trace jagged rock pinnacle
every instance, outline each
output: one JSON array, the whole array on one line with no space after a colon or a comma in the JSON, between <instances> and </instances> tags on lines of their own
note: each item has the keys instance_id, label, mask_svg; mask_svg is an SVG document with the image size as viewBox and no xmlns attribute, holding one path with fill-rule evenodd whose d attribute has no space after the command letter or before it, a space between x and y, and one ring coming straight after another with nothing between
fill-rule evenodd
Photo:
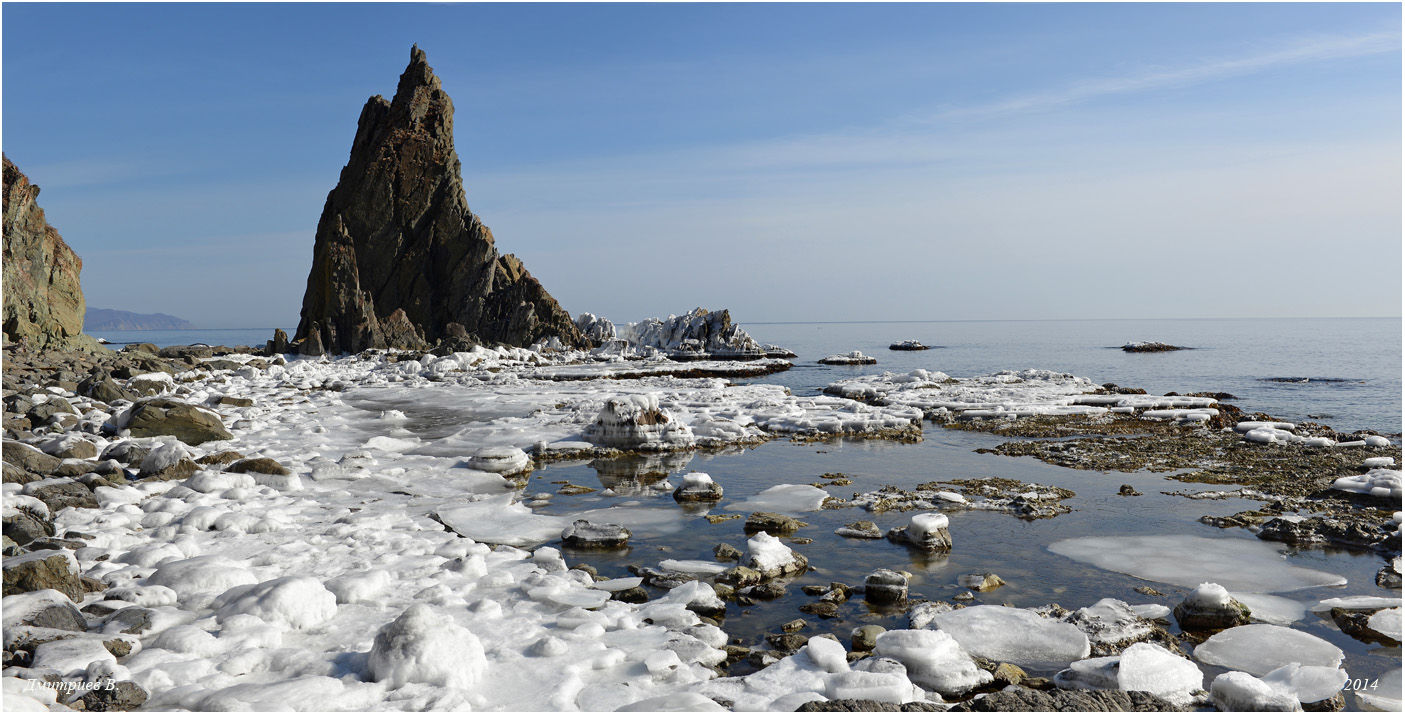
<instances>
[{"instance_id":1,"label":"jagged rock pinnacle","mask_svg":"<svg viewBox=\"0 0 1405 715\"><path fill-rule=\"evenodd\" d=\"M453 139L453 103L416 44L391 102L375 95L363 106L349 160L336 187L330 192L318 228L297 339L332 352L354 352L371 347L423 348L441 340L526 345L555 335L568 345L586 344L570 317L513 256L499 256L490 230L468 209Z\"/></svg>"}]
</instances>

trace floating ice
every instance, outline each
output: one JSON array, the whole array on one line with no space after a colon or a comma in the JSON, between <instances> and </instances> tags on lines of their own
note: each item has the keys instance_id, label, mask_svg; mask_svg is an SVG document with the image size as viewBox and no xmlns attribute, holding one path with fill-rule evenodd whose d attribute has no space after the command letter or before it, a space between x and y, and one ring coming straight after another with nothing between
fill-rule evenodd
<instances>
[{"instance_id":1,"label":"floating ice","mask_svg":"<svg viewBox=\"0 0 1405 715\"><path fill-rule=\"evenodd\" d=\"M1055 542L1048 547L1050 551L1095 566L1145 579L1192 588L1203 582L1212 581L1236 592L1281 592L1321 586L1344 585L1347 579L1333 574L1285 564L1283 554L1273 545L1253 540L1172 535L1168 536L1085 537Z\"/></svg>"},{"instance_id":2,"label":"floating ice","mask_svg":"<svg viewBox=\"0 0 1405 715\"><path fill-rule=\"evenodd\" d=\"M819 510L829 495L822 489L810 485L794 484L781 484L769 488L743 501L730 504L724 508L729 511L767 511L792 514Z\"/></svg>"},{"instance_id":3,"label":"floating ice","mask_svg":"<svg viewBox=\"0 0 1405 715\"><path fill-rule=\"evenodd\" d=\"M1402 495L1402 471L1377 468L1370 471L1364 475L1338 478L1333 484L1332 489L1399 500Z\"/></svg>"},{"instance_id":4,"label":"floating ice","mask_svg":"<svg viewBox=\"0 0 1405 715\"><path fill-rule=\"evenodd\" d=\"M1071 661L1087 657L1091 645L1085 634L1073 625L1041 617L1027 610L991 605L981 605L934 615L928 627L948 632L971 654L997 661L1042 668L1062 667Z\"/></svg>"},{"instance_id":5,"label":"floating ice","mask_svg":"<svg viewBox=\"0 0 1405 715\"><path fill-rule=\"evenodd\" d=\"M468 504L438 509L436 513L440 521L457 533L482 543L497 544L519 547L533 547L559 538L562 532L571 522L563 517L538 515L522 504L512 502L513 494L505 494L491 497Z\"/></svg>"},{"instance_id":6,"label":"floating ice","mask_svg":"<svg viewBox=\"0 0 1405 715\"><path fill-rule=\"evenodd\" d=\"M1347 610L1375 610L1400 607L1402 603L1402 599L1398 597L1354 596L1326 599L1322 600L1309 608L1312 612L1319 613L1328 612L1335 607Z\"/></svg>"},{"instance_id":7,"label":"floating ice","mask_svg":"<svg viewBox=\"0 0 1405 715\"><path fill-rule=\"evenodd\" d=\"M1311 703L1327 700L1340 693L1348 678L1347 672L1339 668L1320 666L1302 665L1296 662L1291 662L1264 675L1262 680L1275 688L1291 694L1301 703Z\"/></svg>"},{"instance_id":8,"label":"floating ice","mask_svg":"<svg viewBox=\"0 0 1405 715\"><path fill-rule=\"evenodd\" d=\"M1235 593L1230 596L1250 609L1250 614L1252 619L1276 625L1288 625L1301 619L1306 611L1305 605L1301 602L1291 599L1276 596L1260 594Z\"/></svg>"},{"instance_id":9,"label":"floating ice","mask_svg":"<svg viewBox=\"0 0 1405 715\"><path fill-rule=\"evenodd\" d=\"M1402 686L1401 669L1397 668L1382 675L1375 684L1377 688L1366 690L1355 690L1356 696L1365 709L1387 712L1402 712Z\"/></svg>"},{"instance_id":10,"label":"floating ice","mask_svg":"<svg viewBox=\"0 0 1405 715\"><path fill-rule=\"evenodd\" d=\"M1149 643L1136 643L1125 649L1120 655L1076 661L1056 676L1056 681L1067 686L1086 689L1113 689L1150 692L1180 707L1193 704L1195 693L1203 688L1203 674L1194 663L1157 645Z\"/></svg>"},{"instance_id":11,"label":"floating ice","mask_svg":"<svg viewBox=\"0 0 1405 715\"><path fill-rule=\"evenodd\" d=\"M1340 649L1325 640L1297 630L1269 624L1251 624L1221 631L1196 647L1194 654L1197 659L1205 663L1243 671L1256 675L1263 675L1290 663L1338 668L1344 656Z\"/></svg>"},{"instance_id":12,"label":"floating ice","mask_svg":"<svg viewBox=\"0 0 1405 715\"><path fill-rule=\"evenodd\" d=\"M1405 640L1402 636L1402 610L1400 606L1380 611L1370 616L1367 624L1369 628L1390 638L1397 641Z\"/></svg>"},{"instance_id":13,"label":"floating ice","mask_svg":"<svg viewBox=\"0 0 1405 715\"><path fill-rule=\"evenodd\" d=\"M1245 672L1233 671L1216 676L1210 687L1211 700L1218 710L1225 712L1249 712L1302 711L1296 696L1273 686Z\"/></svg>"}]
</instances>

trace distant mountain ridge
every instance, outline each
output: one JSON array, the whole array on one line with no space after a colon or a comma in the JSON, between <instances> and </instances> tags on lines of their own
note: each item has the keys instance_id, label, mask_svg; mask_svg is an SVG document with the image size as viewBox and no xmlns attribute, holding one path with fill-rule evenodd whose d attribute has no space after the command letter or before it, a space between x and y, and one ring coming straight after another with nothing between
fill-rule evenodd
<instances>
[{"instance_id":1,"label":"distant mountain ridge","mask_svg":"<svg viewBox=\"0 0 1405 715\"><path fill-rule=\"evenodd\" d=\"M183 319L161 313L151 314L141 314L125 311L90 307L86 309L83 327L86 331L99 330L194 330L198 327Z\"/></svg>"}]
</instances>

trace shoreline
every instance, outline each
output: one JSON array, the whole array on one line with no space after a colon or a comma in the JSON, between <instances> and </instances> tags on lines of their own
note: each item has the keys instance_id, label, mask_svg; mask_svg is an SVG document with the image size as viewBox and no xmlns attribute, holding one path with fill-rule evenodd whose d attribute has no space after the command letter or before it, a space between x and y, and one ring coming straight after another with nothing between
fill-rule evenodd
<instances>
[{"instance_id":1,"label":"shoreline","mask_svg":"<svg viewBox=\"0 0 1405 715\"><path fill-rule=\"evenodd\" d=\"M233 379L240 381L263 379L261 376L267 371L275 367L276 359L272 360L261 357L259 358L250 358L236 368L232 369L228 365L224 365L225 369L211 371L210 377L198 378L194 378L187 382L185 377L181 377L179 373L171 378L169 386L172 390L171 394L176 394L182 385L196 390L198 394L203 394L207 395L206 400L202 404L220 412L226 412L221 421L228 423L231 432L237 439L233 444L237 445L242 444L244 437L240 437L241 433L247 434L250 436L257 434L269 434L270 427L266 427L261 430L255 430L258 423L266 418L268 413L259 411L264 409L258 405L267 405L271 402L275 404L279 403L292 402L293 406L300 405L307 405L309 409L317 409L317 405L324 403L329 406L334 406L340 403L339 395L340 391L356 383L354 377L355 374L374 376L374 370L367 372L366 371L350 373L327 373L327 377L298 378L292 377L290 373L288 377L283 378L282 383L285 386L274 385L270 385L266 387L261 387L246 394L233 394L239 390L232 391L221 388L221 385L232 386L229 381ZM361 452L365 453L365 457L359 456L353 457L352 453L357 450L347 450L340 464L327 461L320 462L320 466L315 466L309 470L306 465L300 466L293 464L286 465L275 463L275 466L282 468L289 466L293 466L292 473L287 475L280 475L275 472L267 474L256 471L247 471L237 477L233 473L226 471L218 471L213 468L215 464L207 464L201 465L191 464L197 468L179 476L178 481L162 483L160 487L152 490L148 493L144 493L141 503L146 503L153 500L169 502L172 500L171 494L176 493L184 494L186 490L191 493L189 498L197 498L197 503L221 495L230 493L230 490L244 494L244 498L248 498L252 496L251 490L270 490L268 497L274 500L273 504L282 503L279 499L288 498L299 491L288 492L286 497L278 496L282 492L282 488L286 488L297 482L301 482L302 479L310 479L316 484L308 484L303 486L315 489L321 489L322 483L331 484L338 484L343 483L338 480L351 479L376 479L384 477L374 477L376 470L375 464L376 458L372 455L380 453L375 451L367 452L362 448ZM544 370L539 367L532 366L525 364L521 364L517 367L508 367L507 363L503 363L504 368L499 368L500 371L492 371L491 368L487 369L483 369L483 365L490 365L492 360L497 360L498 358L490 358L485 356L482 360L491 361L485 362L481 365L467 366L462 366L454 369L460 369L466 371L457 373L450 371L439 373L433 373L429 369L434 363L435 359L431 357L429 364L415 363L415 370L425 373L427 380L423 383L427 388L432 382L446 380L459 381L458 385L465 385L470 384L461 381L469 379L469 375L478 375L472 379L482 382L485 387L490 387L497 386L492 389L505 390L508 392L502 392L503 395L513 395L518 393L513 391L517 389L514 385L514 380L520 380L529 375L536 376L529 379L542 380L548 380L552 379L548 376L549 370ZM820 404L824 404L835 405L832 407L822 408L820 412L816 413L816 417L806 417L803 411L793 414L789 417L784 419L780 417L784 410L780 413L776 413L777 416L769 418L771 420L770 424L777 427L781 427L794 430L805 425L814 425L825 424L824 419L830 419L823 416L826 414L823 409L839 409L839 406L846 403L851 404L859 404L850 402L844 398L819 396L811 397L796 397L784 398L779 394L763 389L765 387L751 387L727 388L724 380L714 380L707 381L707 385L701 388L702 391L697 393L697 397L684 398L682 402L669 402L670 405L682 404L687 405L698 405L705 404L707 399L712 398L704 398L705 395L712 394L709 390L716 391L722 391L733 389L737 389L752 390L757 396L766 395L772 395L766 399L782 399L781 405L793 405L797 406L802 402L808 400L813 401L818 400ZM722 653L724 657L715 661L712 665L704 665L701 667L708 668L720 666L725 667L728 662L739 662L740 659L750 657L750 653L760 653L763 651L749 650L745 656L739 652L718 647L723 644L717 642L717 635L711 631L706 630L707 627L716 628L719 621L714 620L710 623L706 620L700 620L707 617L697 615L698 611L706 612L706 608L702 607L697 603L693 603L691 600L685 603L677 604L685 611L694 615L691 617L684 617L680 615L675 615L674 618L680 618L680 623L683 621L693 621L693 617L699 619L691 625L678 626L684 630L680 631L670 631L677 633L686 632L688 628L702 628L705 630L699 631L688 637L698 640L697 635L703 635L707 636L699 642L707 646L705 648L701 646L689 646L695 649L689 652L702 658L703 660L693 661L694 664L701 665L717 657L704 652L709 649L714 653ZM125 498L118 499L116 494L130 490L132 488L123 486L123 483L129 481L127 477L135 475L127 474L138 467L146 467L146 459L142 459L142 464L134 464L130 463L122 469L123 474L120 476L110 471L110 466L106 477L99 473L95 479L89 479L86 484L80 480L77 482L67 482L80 485L72 488L65 487L66 490L71 491L75 489L81 488L85 490L90 490L93 497L99 497L99 501L107 505L104 510L116 507L120 510L127 507L117 506L124 503L130 504L134 503ZM535 578L544 578L553 574L560 574L561 572L556 570L548 564L543 563L543 558L547 561L551 561L551 553L557 551L551 547L544 546L536 548L536 552L542 555L539 557L524 552L506 547L498 547L484 552L475 548L470 548L471 553L465 556L455 557L460 559L467 558L472 562L476 563L475 557L481 557L484 561L485 566L490 566L494 563L507 567L510 572L513 567L506 561L499 563L493 559L499 559L509 556L513 557L512 563L523 563L531 568L540 569L545 567L545 571L540 571L541 575ZM758 437L766 441L770 441L774 440L779 436L788 436L794 439L818 439L822 441L827 438L831 438L837 436L836 434L812 433L807 437L803 429L787 433L780 433L770 432L766 430L758 430L754 432L744 432L739 433L730 427L721 431L714 431L694 438L699 440L697 446L704 447L702 437L710 437L711 441L707 444L720 447L729 444L748 444L747 439L755 440ZM1047 417L1047 418L1035 416L1031 417L1022 417L1004 426L1019 425L1042 425L1040 429L1051 429L1067 430L1073 433L1077 433L1080 428L1086 432L1095 428L1106 429L1105 425L1086 425L1079 426L1081 422L1085 423L1091 420L1097 419L1096 415L1092 416L1086 415L1071 415L1059 417ZM566 599L566 601L574 603L576 599L583 598L578 595L574 595L578 590L577 586L582 586L581 579L576 579L574 585L551 582L555 585L545 591L541 597L544 601L529 596L525 601L520 601L523 597L521 592L514 596L510 596L502 603L524 603L528 602L538 604L547 604L554 603L553 599ZM877 405L879 406L871 405L863 409L873 410L871 416L867 418L869 421L862 424L879 425L883 419L912 419L910 418L903 418L899 415L907 414L911 414L911 406ZM767 663L769 662L779 664L801 656L792 655L793 653L804 652L805 646L801 643L797 642L785 641L786 646L796 646L793 648L768 651L758 657L754 664ZM692 382L698 382L695 380L687 380L679 379L665 375L657 375L643 379L648 382L647 386L642 383L638 386L653 389L677 390L682 388ZM1160 437L1164 437L1163 442L1169 445L1186 439L1186 435L1194 432L1197 428L1193 426L1187 425L1179 427L1172 425L1168 422L1155 422L1154 425L1160 425L1159 429L1164 433ZM169 360L167 367L173 370L183 367L189 368L198 366L195 363L201 363L205 358L186 357L186 358L167 359L152 357L139 359L144 360L154 361L144 364L138 361L132 367L144 369L159 364L156 360ZM464 476L469 478L470 483L478 484L492 491L508 488L510 485L505 481L498 482L502 486L495 486L494 479L501 480L501 477L487 473L479 472L476 477L471 470L465 472ZM601 378L609 377L602 374L594 380L581 380L577 382L563 383L550 383L558 386L555 388L570 390L572 385L582 383L587 387L592 387L599 384L606 383L615 383L611 389L617 388L625 381L616 379L610 380ZM705 681L712 681L720 684L715 687L718 688L732 687L733 686L723 686L730 681L725 677L720 680L713 681L719 674L713 670L707 673L693 669L693 665L687 668L693 675L700 679L695 682L702 683ZM998 427L1008 421L983 420L979 422L954 422L948 426L955 426L968 429L986 427ZM227 532L232 537L236 534L247 534L239 539L252 539L254 534L267 532L259 531L257 525L259 522L255 521L243 525L244 531L239 531ZM1373 447L1368 449L1374 456L1377 452L1381 452L1381 456L1391 455L1398 464L1400 451L1398 445L1392 443L1388 448L1379 448ZM264 450L259 447L257 443L250 445L247 444L239 448L241 457L247 455L251 456ZM1290 510L1295 507L1300 507L1306 505L1310 505L1311 501L1304 500L1288 504L1279 505L1276 509L1280 512L1284 512ZM10 483L11 477L11 470L14 465L10 464L12 455L14 448L7 444L6 455L7 468L6 481ZM401 372L398 376L385 372L391 378L388 382L380 383L389 386L393 386L397 384L396 379L403 380L410 377L409 373ZM299 363L307 363L311 365L320 364L327 364L313 361L302 361L296 360L285 365L277 365L277 369L286 371L290 367L297 367ZM151 480L154 475L137 480L132 480L131 483L140 487L144 484L150 487L155 487L158 483ZM1281 494L1272 494L1268 492L1264 492L1264 498L1260 501L1273 502L1282 502L1285 495ZM378 368L384 372L390 370L390 365L403 365L408 367L412 361L408 360L397 360L396 363L381 362L382 368ZM1129 429L1128 432L1135 433L1137 429L1146 430L1149 426L1153 424L1151 420L1144 420L1136 419L1138 423L1144 422L1148 424L1128 424L1136 429ZM81 423L84 418L80 417L72 422L75 429L69 431L97 436L92 432L84 432ZM299 429L296 425L302 420L294 419L285 427L280 427L272 428L274 433L280 433L279 430L295 430ZM672 596L665 596L664 598L655 600L637 607L646 609L659 607L661 601L665 602ZM1352 506L1353 503L1351 498L1340 499L1341 503L1333 508L1339 512ZM12 369L17 361L7 360L6 371L6 375L7 389L11 381ZM1260 447L1267 449L1273 449L1277 448L1286 449L1299 449L1298 445L1260 445ZM56 370L37 371L33 374L45 373L53 376L59 378L63 377L62 373L64 369L60 368ZM1007 444L1023 444L1027 445L1054 444L1046 441L1021 441ZM228 497L220 496L219 500L210 502L210 506L220 509L219 505L228 501ZM54 362L54 358L60 356L51 355L35 356L33 358L45 361L50 363ZM669 450L665 449L661 451L655 450L646 450L637 453L642 454L656 454L667 455ZM967 698L971 695L983 692L994 692L978 688L977 689L964 691ZM191 458L198 456L200 452L205 451L201 448L196 448L192 450L186 450ZM1143 435L1134 439L1157 441L1157 436L1153 434L1149 436ZM128 389L132 387L131 380L138 376L133 376L126 378L127 384L124 386L119 384L119 388ZM168 524L182 523L184 519L189 518L189 512L184 516L177 516L178 521L167 521ZM1384 517L1380 517L1379 511L1376 512L1377 517L1376 522L1383 523L1389 520L1389 513ZM546 457L552 453L549 451L544 451L533 450L536 456ZM796 542L786 542L795 545L798 552L803 554L804 550L803 544ZM472 547L476 546L469 540L459 538L450 543L460 543L464 541L470 541L465 546ZM572 454L568 452L562 451L557 454L564 455L569 455L573 458L578 458L582 455L579 453ZM991 667L988 672L992 672L1002 663L994 662L987 663ZM881 439L883 434L883 429L873 430L872 434ZM97 427L96 434L100 435L103 431L100 424L96 425L89 424L89 427ZM7 487L6 493L8 507L13 492ZM1116 415L1116 420L1133 419L1134 418L1123 415ZM440 524L435 524L431 529L442 531L445 527ZM248 400L252 398L250 405L240 405L238 401L243 400ZM203 485L207 483L214 488L212 491L204 491ZM1238 526L1249 526L1248 520L1241 520L1242 523L1232 524ZM582 397L570 397L569 394L566 398L568 402L577 399L582 399ZM836 486L842 482L836 480L825 486ZM555 418L549 417L556 412L549 411L546 413L548 421ZM199 458L203 461L205 457L210 457L214 455L212 451ZM1395 548L1397 552L1399 548L1398 541L1398 530L1396 534ZM406 439L406 438L386 436L386 440ZM564 412L560 412L561 416L572 414L570 408ZM259 367L258 364L247 364L257 359L264 367ZM147 606L138 606L134 605L122 606L124 608L138 607L145 608L150 608ZM64 380L60 379L56 382L63 383L72 383L72 380ZM378 443L388 447L392 445L390 441ZM153 692L152 696L159 698L163 695L158 692ZM865 432L859 431L854 435L862 438ZM1067 693L1072 691L1057 690L1049 692L1060 693ZM489 575L496 572L493 567L487 569ZM152 442L160 441L160 438L154 437L148 439ZM506 360L509 359L508 356L499 354L499 358ZM176 459L176 463L169 466L174 467L179 467L180 462ZM271 513L275 513L279 510L276 506L272 508ZM480 569L476 565L470 569L475 572ZM720 694L714 694L714 701L718 698L723 697ZM203 471L197 471L200 465L207 468ZM960 603L949 604L953 607L961 607ZM488 600L485 595L484 599L477 602L481 604ZM222 463L227 467L231 464L228 460ZM389 481L384 488L387 489L392 488ZM483 605L478 607L492 610L489 606ZM98 584L87 584L91 587L98 588ZM702 691L708 691L707 687L699 686ZM592 451L591 457L601 456ZM556 646L542 646L549 649L557 648ZM714 409L712 408L706 408L692 407L691 409ZM7 409L10 405L9 396L7 396ZM13 355L7 349L7 358ZM931 422L919 416L918 419L922 419L923 422ZM201 486L202 489L191 490L196 486ZM409 460L406 464L414 463L417 460ZM226 362L241 362L237 360L226 360ZM179 533L172 533L171 537L177 537ZM687 606L693 606L695 610L689 610ZM635 378L633 382L640 382L639 378ZM7 418L7 429L11 427ZM161 529L170 527L157 527L158 532ZM607 603L614 603L614 601L607 599ZM689 580L688 583L697 583L699 582ZM983 666L980 661L974 661L979 665ZM68 512L70 516L74 516L74 512ZM206 558L203 556L195 556L194 558ZM1087 436L1081 438L1090 439L1095 439ZM162 511L158 509L154 512L147 513L156 513ZM93 548L90 546L78 547L81 548ZM425 528L427 525L417 527L421 529ZM334 448L333 453L341 450ZM83 475L76 474L72 477L78 477ZM110 589L111 591L111 584L105 584ZM482 351L485 353L491 353L494 351ZM1053 384L1062 384L1055 380ZM145 517L142 517L142 523L145 523ZM689 363L689 365L696 366L696 363ZM357 482L353 481L346 484L354 484ZM75 497L82 497L75 492ZM160 465L149 465L153 468ZM520 560L524 558L528 559L525 562ZM1048 458L1052 453L1044 455ZM399 477L391 477L393 481ZM176 603L183 603L186 601L182 600ZM609 606L609 608L617 608L617 606ZM246 423L242 426L240 424L241 421ZM158 384L162 380L155 380ZM1073 389L1071 387L1059 389ZM73 399L81 401L79 397ZM821 422L814 422L817 418ZM714 422L707 422L710 426ZM714 687L715 693L719 693L722 691L716 691ZM825 402L830 399L834 402ZM694 424L703 424L695 421ZM10 627L7 622L7 631ZM119 660L114 662L120 665ZM526 576L531 576L531 574L523 574ZM172 351L173 354L180 351ZM119 352L113 355L121 355ZM223 356L228 359L231 356ZM1073 439L1081 439L1078 436ZM224 444L221 440L218 444ZM286 447L280 449L286 451ZM1049 463L1057 463L1055 460ZM368 488L374 485L368 484ZM706 645L710 643L718 645ZM189 553L184 555L190 557ZM554 641L543 641L549 643ZM876 419L879 422L872 422ZM1303 449L1313 449L1311 448L1300 448ZM1095 467L1084 467L1087 468L1097 468ZM343 375L338 378L338 374ZM312 399L312 403L307 401ZM672 407L672 409L677 409L677 407ZM290 412L290 417L294 414ZM71 472L73 467L69 467ZM238 477L248 477L243 479ZM104 491L109 489L114 491ZM55 502L56 506L60 502ZM856 514L855 517L862 516ZM665 627L665 631L670 630ZM349 643L346 647L351 647ZM738 660L733 660L734 656ZM161 638L158 634L157 639ZM213 354L209 357L215 357ZM547 462L541 462L542 465ZM636 608L634 605L630 608ZM271 472L275 471L270 468ZM672 594L673 590L668 593ZM583 395L586 393L578 393ZM291 405L288 409L292 409ZM882 415L890 415L885 417ZM87 418L91 420L95 418ZM175 472L179 472L178 468ZM235 498L239 498L237 494ZM130 661L130 657L126 660ZM1019 431L1018 428L1014 431ZM153 382L149 380L146 382ZM665 381L661 383L658 381ZM721 392L715 394L722 394ZM719 422L718 425L723 424ZM1047 459L1044 461L1051 461ZM333 481L328 482L329 479ZM82 603L89 603L85 601Z\"/></svg>"}]
</instances>

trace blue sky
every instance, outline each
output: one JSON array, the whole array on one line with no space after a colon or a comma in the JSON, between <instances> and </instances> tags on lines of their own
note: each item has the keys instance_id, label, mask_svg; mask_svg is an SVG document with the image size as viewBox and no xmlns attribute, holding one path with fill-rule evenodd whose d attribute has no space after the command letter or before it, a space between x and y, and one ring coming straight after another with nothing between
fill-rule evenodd
<instances>
[{"instance_id":1,"label":"blue sky","mask_svg":"<svg viewBox=\"0 0 1405 715\"><path fill-rule=\"evenodd\" d=\"M208 327L295 327L322 205L347 158L360 108L371 94L392 95L412 43L419 43L456 104L456 140L470 206L573 315L586 310L622 322L702 307L729 307L741 321L1337 316L1401 315L1401 7L1397 4L406 5L356 4L4 4L3 13L3 148L43 191L39 204L84 262L83 285L90 306L174 314Z\"/></svg>"}]
</instances>

